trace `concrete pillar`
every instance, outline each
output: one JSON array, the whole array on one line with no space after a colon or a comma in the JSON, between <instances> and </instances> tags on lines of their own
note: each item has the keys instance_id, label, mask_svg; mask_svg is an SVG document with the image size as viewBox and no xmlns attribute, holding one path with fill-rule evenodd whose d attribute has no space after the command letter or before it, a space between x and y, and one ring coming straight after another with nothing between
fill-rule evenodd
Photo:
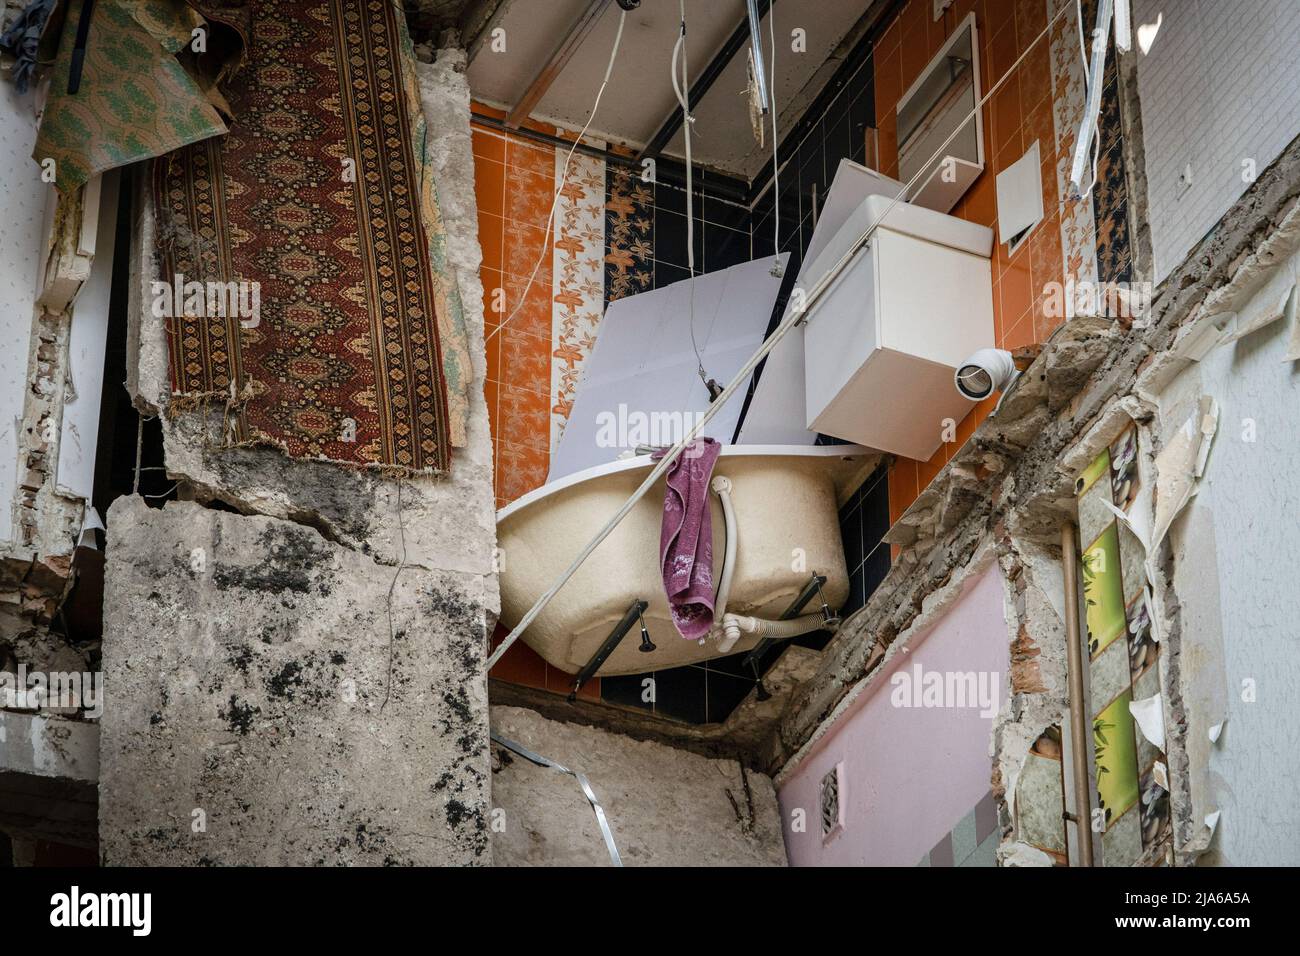
<instances>
[{"instance_id":1,"label":"concrete pillar","mask_svg":"<svg viewBox=\"0 0 1300 956\"><path fill-rule=\"evenodd\" d=\"M491 857L486 826L489 783L486 645L498 608L491 436L482 388L485 372L480 264L464 55L442 50L435 64L419 64L420 87L435 154L430 169L442 206L449 262L465 312L474 372L467 447L455 449L449 476L395 481L355 469L291 459L272 448L209 448L197 415L166 415L170 388L163 328L148 309L154 242L151 210L141 207L132 252L135 270L128 382L142 410L162 415L167 468L193 499L153 509L140 498L119 498L108 511L103 657L108 700L102 720L100 833L103 861L112 864L488 864Z\"/></svg>"}]
</instances>

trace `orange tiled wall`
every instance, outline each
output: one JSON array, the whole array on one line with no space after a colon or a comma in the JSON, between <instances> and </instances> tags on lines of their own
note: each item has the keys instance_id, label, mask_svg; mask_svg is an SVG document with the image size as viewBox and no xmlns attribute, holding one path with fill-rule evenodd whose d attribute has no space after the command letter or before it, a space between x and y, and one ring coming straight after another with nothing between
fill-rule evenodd
<instances>
[{"instance_id":1,"label":"orange tiled wall","mask_svg":"<svg viewBox=\"0 0 1300 956\"><path fill-rule=\"evenodd\" d=\"M494 448L496 504L499 508L545 482L549 461L549 416L552 338L552 250L546 223L554 191L555 147L476 125L472 134L479 233L483 256L480 274L484 292L487 375L485 388ZM533 650L518 642L492 672L493 678L566 693L571 678L549 667ZM502 321L514 313L540 257L540 263L522 308L502 330ZM503 113L475 103L475 112L501 117ZM595 681L584 697L598 689Z\"/></svg>"},{"instance_id":2,"label":"orange tiled wall","mask_svg":"<svg viewBox=\"0 0 1300 956\"><path fill-rule=\"evenodd\" d=\"M485 298L485 331L488 336L486 395L493 434L497 507L501 506L544 483L549 461L549 419L552 337L551 280L551 246L546 226L555 183L555 150L551 146L475 126L473 144L479 236L483 252L481 275ZM541 262L522 308L502 331L497 331L503 320L515 312L539 257ZM493 114L491 108L475 105L477 112Z\"/></svg>"},{"instance_id":3,"label":"orange tiled wall","mask_svg":"<svg viewBox=\"0 0 1300 956\"><path fill-rule=\"evenodd\" d=\"M1047 319L1043 309L1043 285L1064 278L1057 167L1059 160L1053 114L1053 81L1048 39L1029 45L1048 26L1048 0L957 0L937 22L932 17L932 0L910 0L876 46L874 61L876 104L882 172L897 176L897 103L962 19L974 10L981 51L981 88L985 94L1000 77L1012 73L982 112L986 169L951 214L988 226L996 227L995 175L1020 158L1037 138L1041 153L1045 219L1010 259L1004 244L997 242L992 266L996 345L1013 349L1045 340L1060 319ZM897 460L889 474L891 520L896 520L936 475L993 408L994 398L978 404L958 428L955 441L943 445L929 461ZM1013 72L1011 67L1028 47L1029 55Z\"/></svg>"}]
</instances>

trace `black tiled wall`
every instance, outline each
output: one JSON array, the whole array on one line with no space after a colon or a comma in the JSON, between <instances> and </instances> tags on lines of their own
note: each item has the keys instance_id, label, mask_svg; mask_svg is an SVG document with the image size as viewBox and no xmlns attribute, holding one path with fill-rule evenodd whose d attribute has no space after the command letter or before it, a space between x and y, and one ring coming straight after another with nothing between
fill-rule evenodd
<instances>
[{"instance_id":1,"label":"black tiled wall","mask_svg":"<svg viewBox=\"0 0 1300 956\"><path fill-rule=\"evenodd\" d=\"M887 468L881 466L869 477L843 506L840 512L840 526L850 585L850 595L840 615L845 618L866 604L867 599L888 573L891 563L890 546L881 539L890 526Z\"/></svg>"},{"instance_id":2,"label":"black tiled wall","mask_svg":"<svg viewBox=\"0 0 1300 956\"><path fill-rule=\"evenodd\" d=\"M745 188L745 183L700 169L693 177L692 191L694 195L693 214L695 269L697 274L715 271L750 260L750 209L735 195ZM687 208L684 175L673 169L664 169L668 161L660 160L661 174L654 187L654 287L658 288L689 277L687 249Z\"/></svg>"}]
</instances>

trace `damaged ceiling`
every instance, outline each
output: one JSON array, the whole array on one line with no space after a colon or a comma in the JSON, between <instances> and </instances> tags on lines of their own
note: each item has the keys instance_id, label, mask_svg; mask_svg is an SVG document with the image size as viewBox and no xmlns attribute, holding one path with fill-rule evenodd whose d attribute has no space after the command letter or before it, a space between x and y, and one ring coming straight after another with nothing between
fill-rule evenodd
<instances>
[{"instance_id":1,"label":"damaged ceiling","mask_svg":"<svg viewBox=\"0 0 1300 956\"><path fill-rule=\"evenodd\" d=\"M608 62L619 20L619 6L611 0L501 0L484 21L482 9L472 3L462 14L462 25L479 16L482 29L462 26L463 38L471 53L469 76L471 91L477 101L543 122L576 129L585 125ZM688 3L686 56L692 88L708 87L693 103L692 154L697 163L751 180L771 158L770 132L763 147L755 143L746 98L748 47L745 0ZM616 62L589 135L638 150L684 158L684 140L673 115L680 111L670 81L670 64L679 29L679 0L644 0L628 15ZM777 42L775 96L780 113L778 130L788 131L827 84L847 53L876 19L886 2L864 3L860 0L784 0L776 5L776 22L769 26L766 2L759 2L765 56L770 56L769 34L774 25ZM496 28L504 29L505 49L494 49L489 37ZM794 30L803 30L804 53L792 51Z\"/></svg>"},{"instance_id":2,"label":"damaged ceiling","mask_svg":"<svg viewBox=\"0 0 1300 956\"><path fill-rule=\"evenodd\" d=\"M421 37L437 37L444 29L459 29L463 16L472 12L472 8L485 5L478 0L404 0L404 4L412 31Z\"/></svg>"}]
</instances>

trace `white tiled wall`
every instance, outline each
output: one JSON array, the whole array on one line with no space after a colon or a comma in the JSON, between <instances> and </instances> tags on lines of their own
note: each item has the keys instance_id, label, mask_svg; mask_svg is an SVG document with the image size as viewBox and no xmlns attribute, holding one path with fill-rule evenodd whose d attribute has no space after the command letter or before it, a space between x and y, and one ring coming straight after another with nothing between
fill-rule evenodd
<instances>
[{"instance_id":1,"label":"white tiled wall","mask_svg":"<svg viewBox=\"0 0 1300 956\"><path fill-rule=\"evenodd\" d=\"M1134 0L1134 26L1154 21L1162 11L1164 21L1148 56L1140 57L1138 68L1156 281L1164 279L1250 185L1243 173L1243 162L1250 158L1261 173L1300 131L1300 0ZM1180 184L1180 176L1189 162L1192 168L1191 186Z\"/></svg>"}]
</instances>

